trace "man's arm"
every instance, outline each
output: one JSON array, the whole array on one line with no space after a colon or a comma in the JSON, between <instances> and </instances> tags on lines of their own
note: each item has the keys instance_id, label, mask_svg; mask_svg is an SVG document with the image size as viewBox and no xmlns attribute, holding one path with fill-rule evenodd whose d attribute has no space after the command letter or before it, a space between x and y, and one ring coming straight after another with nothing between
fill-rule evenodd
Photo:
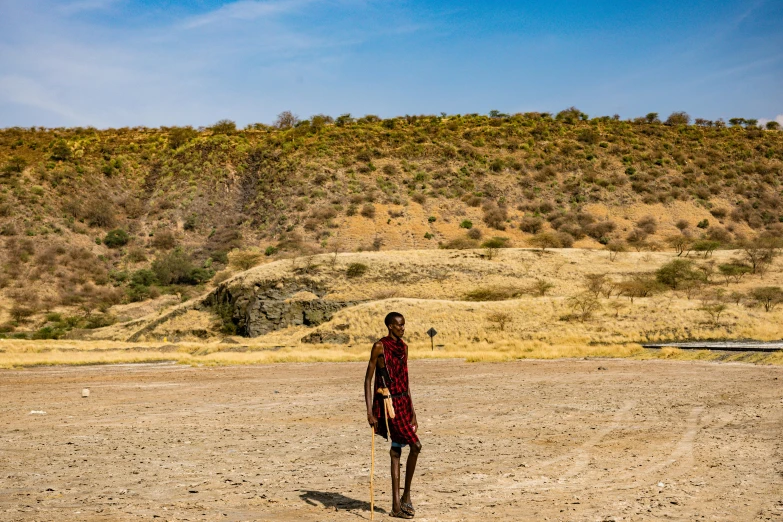
<instances>
[{"instance_id":1,"label":"man's arm","mask_svg":"<svg viewBox=\"0 0 783 522\"><path fill-rule=\"evenodd\" d=\"M408 394L411 406L412 420L411 424L414 432L416 432L418 428L418 424L413 401L412 396L410 389L410 384L408 387ZM408 349L406 344L406 360L407 362Z\"/></svg>"},{"instance_id":2,"label":"man's arm","mask_svg":"<svg viewBox=\"0 0 783 522\"><path fill-rule=\"evenodd\" d=\"M378 421L372 413L372 408L374 392L372 389L372 382L376 370L378 359L383 353L383 344L377 341L373 346L365 377L364 384L365 401L366 401L368 423L376 429Z\"/></svg>"}]
</instances>

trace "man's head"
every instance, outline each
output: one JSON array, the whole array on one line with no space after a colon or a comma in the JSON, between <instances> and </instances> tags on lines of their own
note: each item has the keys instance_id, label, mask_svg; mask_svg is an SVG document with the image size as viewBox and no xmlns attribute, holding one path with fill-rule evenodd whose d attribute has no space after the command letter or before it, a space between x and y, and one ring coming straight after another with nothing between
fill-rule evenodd
<instances>
[{"instance_id":1,"label":"man's head","mask_svg":"<svg viewBox=\"0 0 783 522\"><path fill-rule=\"evenodd\" d=\"M385 318L385 324L388 329L390 334L397 338L401 338L404 334L405 328L405 320L402 314L395 312L390 312Z\"/></svg>"}]
</instances>

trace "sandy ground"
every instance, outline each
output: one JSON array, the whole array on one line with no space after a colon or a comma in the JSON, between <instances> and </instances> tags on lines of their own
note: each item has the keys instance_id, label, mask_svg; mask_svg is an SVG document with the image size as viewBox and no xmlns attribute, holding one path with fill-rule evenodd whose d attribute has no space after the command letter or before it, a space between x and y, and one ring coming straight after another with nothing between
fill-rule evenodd
<instances>
[{"instance_id":1,"label":"sandy ground","mask_svg":"<svg viewBox=\"0 0 783 522\"><path fill-rule=\"evenodd\" d=\"M694 362L605 360L594 359L470 364L458 361L412 361L412 387L423 445L414 487L417 520L546 520L589 521L628 520L783 520L783 368ZM0 372L0 520L258 520L369 520L368 485L370 442L361 392L364 364L318 363L207 368L161 365L48 368ZM387 445L379 438L376 447L376 520L386 520L390 506ZM91 389L90 398L80 398L83 386Z\"/></svg>"}]
</instances>

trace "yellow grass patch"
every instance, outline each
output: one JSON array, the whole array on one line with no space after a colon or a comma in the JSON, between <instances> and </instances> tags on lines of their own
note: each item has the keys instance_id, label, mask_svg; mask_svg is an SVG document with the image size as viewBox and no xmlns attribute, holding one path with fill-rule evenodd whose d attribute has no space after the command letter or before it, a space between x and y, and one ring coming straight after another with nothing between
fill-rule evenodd
<instances>
[{"instance_id":1,"label":"yellow grass patch","mask_svg":"<svg viewBox=\"0 0 783 522\"><path fill-rule=\"evenodd\" d=\"M370 345L331 345L279 347L265 344L184 343L172 344L150 343L82 342L52 341L2 341L0 345L0 367L4 369L51 365L81 365L172 362L193 365L220 365L265 364L285 362L356 362L368 360ZM495 343L456 343L431 349L429 343L411 342L409 355L411 359L463 359L469 362L501 362L522 359L597 358L616 358L736 361L763 364L783 364L783 351L771 353L732 353L673 349L647 350L637 344L591 345L581 343L561 344L550 344L538 341L504 341Z\"/></svg>"}]
</instances>

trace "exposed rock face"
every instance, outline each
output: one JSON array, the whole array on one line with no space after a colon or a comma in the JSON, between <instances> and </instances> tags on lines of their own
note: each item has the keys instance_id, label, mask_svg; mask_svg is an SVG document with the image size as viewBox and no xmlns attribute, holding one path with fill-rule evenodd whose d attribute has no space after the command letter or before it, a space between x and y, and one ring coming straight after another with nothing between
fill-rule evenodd
<instances>
[{"instance_id":1,"label":"exposed rock face","mask_svg":"<svg viewBox=\"0 0 783 522\"><path fill-rule=\"evenodd\" d=\"M305 343L316 344L328 343L329 344L346 344L350 342L350 337L348 334L328 331L320 332L319 331L308 334L300 340Z\"/></svg>"},{"instance_id":2,"label":"exposed rock face","mask_svg":"<svg viewBox=\"0 0 783 522\"><path fill-rule=\"evenodd\" d=\"M255 337L283 328L296 325L317 326L330 320L336 311L356 303L350 302L340 302L324 300L327 290L322 284L307 278L297 278L277 281L269 281L245 287L237 285L231 287L221 286L208 298L205 304L220 309L219 314L225 318L229 317L234 324L239 335Z\"/></svg>"}]
</instances>

